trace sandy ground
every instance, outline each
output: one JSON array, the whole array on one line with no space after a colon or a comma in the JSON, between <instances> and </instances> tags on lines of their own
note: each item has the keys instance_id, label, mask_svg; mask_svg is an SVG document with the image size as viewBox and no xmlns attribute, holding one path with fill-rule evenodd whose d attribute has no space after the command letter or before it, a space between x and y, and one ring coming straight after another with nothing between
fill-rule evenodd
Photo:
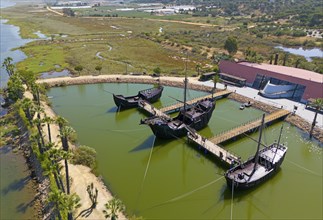
<instances>
[{"instance_id":1,"label":"sandy ground","mask_svg":"<svg viewBox=\"0 0 323 220\"><path fill-rule=\"evenodd\" d=\"M102 211L105 209L103 205L113 198L112 194L109 191L101 180L93 174L91 172L90 168L82 165L74 165L69 163L69 173L72 180L71 183L71 193L76 193L81 199L81 206L74 215L79 217L76 219L91 219L95 220L100 219L105 219ZM87 186L91 184L93 182L94 187L98 189L98 196L97 201L98 203L96 208L92 210L88 209L91 207L91 201L86 190ZM52 141L61 147L61 142L59 136L59 127L55 124L50 124ZM56 115L50 107L46 103L42 102L41 104L44 108L44 111L46 115L52 118L56 118ZM48 140L48 135L47 124L43 129L46 140ZM24 94L28 98L32 99L32 95L29 91ZM128 219L121 213L119 213L118 219ZM62 173L64 175L65 168L63 166ZM71 148L76 147L70 143ZM62 161L62 167L64 164Z\"/></svg>"}]
</instances>

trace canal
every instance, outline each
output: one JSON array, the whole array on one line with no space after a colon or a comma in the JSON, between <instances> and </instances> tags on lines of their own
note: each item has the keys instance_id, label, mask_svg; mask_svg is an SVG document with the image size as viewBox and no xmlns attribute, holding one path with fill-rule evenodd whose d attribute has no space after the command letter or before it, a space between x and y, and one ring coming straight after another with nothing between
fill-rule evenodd
<instances>
[{"instance_id":1,"label":"canal","mask_svg":"<svg viewBox=\"0 0 323 220\"><path fill-rule=\"evenodd\" d=\"M228 219L232 218L249 219L322 219L322 143L308 140L306 135L297 128L287 123L280 122L265 129L263 141L268 144L277 139L281 125L284 124L282 142L287 143L289 149L280 171L272 179L255 189L245 192L236 192L231 200L231 192L227 189L223 174L227 168L215 158L194 146L187 144L185 138L168 141L155 139L149 127L139 124L140 119L145 118L145 114L135 109L119 111L113 101L112 95L104 91L113 92L117 94L134 95L139 90L150 87L149 85L135 84L115 84L114 83L71 86L50 89L47 95L53 97L51 100L54 111L68 120L77 133L79 144L96 148L99 166L98 170L105 182L114 194L122 200L126 206L129 215L142 216L146 219ZM261 116L262 112L256 109L250 108L243 110L239 110L240 103L227 99L218 101L208 127L199 132L206 137L210 137L220 132L224 131ZM248 138L244 138L223 147L239 155L245 160L255 153L256 143ZM166 87L160 102L156 103L156 107L166 106L175 102L170 96L182 100L183 89ZM189 99L206 94L204 92L189 91ZM258 134L254 133L252 137L257 138Z\"/></svg>"},{"instance_id":2,"label":"canal","mask_svg":"<svg viewBox=\"0 0 323 220\"><path fill-rule=\"evenodd\" d=\"M7 146L0 146L0 219L35 219L35 214L33 207L35 194L35 190L32 188L33 184L29 176L29 171L24 156L18 151L13 153L12 146L5 145ZM1 54L0 59L1 64L0 73L0 88L3 88L7 84L8 76L5 70L2 66L3 61L7 57L13 58L13 62L16 63L26 58L25 54L19 50L11 50L32 41L28 39L21 39L18 27L12 25L6 24L7 20L0 19L0 35L1 33L0 50ZM10 7L16 4L12 1L5 1L1 0L1 8ZM0 105L0 116L7 114L7 109L3 109ZM3 99L0 95L0 101Z\"/></svg>"}]
</instances>

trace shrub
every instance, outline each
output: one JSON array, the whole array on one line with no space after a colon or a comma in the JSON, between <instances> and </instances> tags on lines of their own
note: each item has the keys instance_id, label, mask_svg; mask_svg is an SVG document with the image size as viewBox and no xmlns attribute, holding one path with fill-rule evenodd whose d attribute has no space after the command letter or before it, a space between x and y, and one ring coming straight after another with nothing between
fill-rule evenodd
<instances>
[{"instance_id":1,"label":"shrub","mask_svg":"<svg viewBox=\"0 0 323 220\"><path fill-rule=\"evenodd\" d=\"M80 146L75 149L74 152L72 160L72 163L84 165L89 167L93 170L95 169L97 164L96 157L96 152L94 149L87 146Z\"/></svg>"}]
</instances>

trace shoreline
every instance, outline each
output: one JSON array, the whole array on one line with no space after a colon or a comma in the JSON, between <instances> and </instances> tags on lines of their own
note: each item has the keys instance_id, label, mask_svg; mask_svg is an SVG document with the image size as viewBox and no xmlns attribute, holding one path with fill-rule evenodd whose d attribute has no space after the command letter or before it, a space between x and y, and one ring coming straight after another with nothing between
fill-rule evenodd
<instances>
[{"instance_id":1,"label":"shoreline","mask_svg":"<svg viewBox=\"0 0 323 220\"><path fill-rule=\"evenodd\" d=\"M72 85L92 84L103 83L133 83L152 84L156 84L160 83L162 85L174 87L183 87L184 83L182 77L171 77L169 76L153 77L146 75L139 76L129 75L100 75L96 76L92 75L83 75L85 76L52 78L46 79L40 79L36 81L39 83L45 83L49 87L56 87ZM256 101L252 99L234 92L227 97L231 99L243 103L250 101L253 103L253 107L269 113L273 111L278 109L278 108L260 101ZM290 114L285 120L305 132L308 133L311 127L311 123L307 121L303 118L297 115ZM190 83L188 87L190 89L208 92L211 92L212 88L209 86L199 84L196 77L189 77ZM319 142L323 143L323 130L316 126L313 131L313 137L319 141Z\"/></svg>"}]
</instances>

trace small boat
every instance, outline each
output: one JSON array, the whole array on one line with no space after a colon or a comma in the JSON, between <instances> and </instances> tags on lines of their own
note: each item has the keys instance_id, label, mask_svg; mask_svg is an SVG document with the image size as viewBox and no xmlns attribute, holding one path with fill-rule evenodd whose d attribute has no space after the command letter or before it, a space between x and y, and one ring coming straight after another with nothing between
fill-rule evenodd
<instances>
[{"instance_id":1,"label":"small boat","mask_svg":"<svg viewBox=\"0 0 323 220\"><path fill-rule=\"evenodd\" d=\"M127 108L138 107L138 102L141 100L145 100L151 103L157 102L160 97L161 97L163 89L163 86L160 86L156 87L139 91L137 95L133 96L124 97L123 95L117 95L113 94L114 101L117 106L121 108Z\"/></svg>"},{"instance_id":2,"label":"small boat","mask_svg":"<svg viewBox=\"0 0 323 220\"><path fill-rule=\"evenodd\" d=\"M245 106L244 104L241 104L239 108L240 110L244 110Z\"/></svg>"},{"instance_id":3,"label":"small boat","mask_svg":"<svg viewBox=\"0 0 323 220\"><path fill-rule=\"evenodd\" d=\"M278 141L278 143L274 143L268 146L266 146L260 150L262 132L264 123L264 116L263 114L262 123L260 130L258 144L256 154L245 162L238 165L226 171L225 176L227 184L230 189L235 189L239 190L248 189L256 186L262 183L268 179L275 174L278 170L283 161L288 148L286 146L279 144L283 128L282 126Z\"/></svg>"},{"instance_id":4,"label":"small boat","mask_svg":"<svg viewBox=\"0 0 323 220\"><path fill-rule=\"evenodd\" d=\"M249 101L243 104L245 107L251 107L252 103Z\"/></svg>"},{"instance_id":5,"label":"small boat","mask_svg":"<svg viewBox=\"0 0 323 220\"><path fill-rule=\"evenodd\" d=\"M160 116L153 116L145 120L141 120L141 124L145 124L149 126L156 137L164 139L168 139L175 138L183 136L187 134L189 128L192 128L196 130L200 130L205 127L206 127L210 119L215 108L215 98L208 98L197 102L187 107L186 100L186 94L188 79L187 81L187 76L185 73L184 88L184 106L176 117L171 119Z\"/></svg>"}]
</instances>

